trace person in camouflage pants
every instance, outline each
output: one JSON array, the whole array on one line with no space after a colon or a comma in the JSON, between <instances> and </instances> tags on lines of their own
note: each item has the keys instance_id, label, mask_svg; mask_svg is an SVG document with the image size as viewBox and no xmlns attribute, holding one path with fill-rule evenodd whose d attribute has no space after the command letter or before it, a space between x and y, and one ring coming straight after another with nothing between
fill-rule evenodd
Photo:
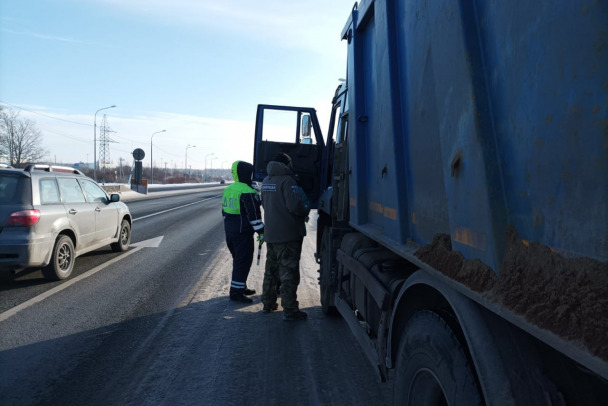
<instances>
[{"instance_id":1,"label":"person in camouflage pants","mask_svg":"<svg viewBox=\"0 0 608 406\"><path fill-rule=\"evenodd\" d=\"M281 295L284 320L303 320L307 319L307 314L299 309L299 304L297 300L297 288L300 281L299 264L303 240L306 233L305 223L310 211L308 200L304 192L297 184L291 163L291 158L286 154L281 153L268 163L267 168L268 176L263 180L261 197L264 210L264 217L265 231L264 239L267 244L267 254L263 286L262 301L264 305L263 312L269 313L277 309L277 293L275 288L279 280L281 284Z\"/></svg>"},{"instance_id":2,"label":"person in camouflage pants","mask_svg":"<svg viewBox=\"0 0 608 406\"><path fill-rule=\"evenodd\" d=\"M299 309L296 292L300 281L299 264L302 246L302 240L283 243L267 244L266 270L263 285L262 302L271 304L277 302L277 292L275 287L279 281L281 284L281 303L284 313L289 314L297 313Z\"/></svg>"}]
</instances>

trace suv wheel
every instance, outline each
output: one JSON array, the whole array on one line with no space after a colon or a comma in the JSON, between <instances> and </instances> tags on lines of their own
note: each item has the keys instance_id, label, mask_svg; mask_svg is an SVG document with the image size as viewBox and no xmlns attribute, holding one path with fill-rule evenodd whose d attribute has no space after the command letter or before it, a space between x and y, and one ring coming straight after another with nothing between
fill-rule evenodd
<instances>
[{"instance_id":1,"label":"suv wheel","mask_svg":"<svg viewBox=\"0 0 608 406\"><path fill-rule=\"evenodd\" d=\"M52 280L60 280L67 279L71 274L73 270L75 257L74 252L74 246L71 238L65 235L60 235L55 244L52 254L51 261L48 266L42 269L43 276L47 279Z\"/></svg>"},{"instance_id":2,"label":"suv wheel","mask_svg":"<svg viewBox=\"0 0 608 406\"><path fill-rule=\"evenodd\" d=\"M121 225L118 242L111 244L111 247L114 252L123 252L127 250L129 246L130 242L131 234L131 227L129 223L126 219L123 219Z\"/></svg>"}]
</instances>

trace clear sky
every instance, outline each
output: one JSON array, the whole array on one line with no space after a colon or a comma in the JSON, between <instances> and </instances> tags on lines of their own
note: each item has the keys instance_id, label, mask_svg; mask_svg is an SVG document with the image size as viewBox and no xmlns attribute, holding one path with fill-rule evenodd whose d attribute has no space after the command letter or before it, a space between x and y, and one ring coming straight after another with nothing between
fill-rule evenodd
<instances>
[{"instance_id":1,"label":"clear sky","mask_svg":"<svg viewBox=\"0 0 608 406\"><path fill-rule=\"evenodd\" d=\"M3 106L20 110L22 116L34 120L43 135L43 145L49 152L48 160L66 163L93 162L94 114L99 109L113 105L118 107L100 111L97 115L97 138L104 113L111 131L110 158L116 164L120 158L132 162L132 150L142 148L145 152L144 166L150 166L150 143L153 132L167 130L153 136L155 166L183 167L187 149L188 167L203 169L206 164L226 168L236 159L252 161L255 114L257 103L316 107L325 134L333 94L346 69L346 44L339 37L355 1L351 0L64 0L0 0L0 101Z\"/></svg>"}]
</instances>

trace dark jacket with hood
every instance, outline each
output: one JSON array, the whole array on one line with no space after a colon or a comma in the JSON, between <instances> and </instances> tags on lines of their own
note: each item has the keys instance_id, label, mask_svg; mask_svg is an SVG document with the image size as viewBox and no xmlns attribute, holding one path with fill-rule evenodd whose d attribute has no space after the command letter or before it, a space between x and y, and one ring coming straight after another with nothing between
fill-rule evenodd
<instances>
[{"instance_id":1,"label":"dark jacket with hood","mask_svg":"<svg viewBox=\"0 0 608 406\"><path fill-rule=\"evenodd\" d=\"M222 197L222 212L224 219L225 230L227 234L243 233L252 234L256 232L260 234L264 234L264 226L260 208L261 204L259 194L256 190L252 188L252 182L253 166L247 162L241 161L235 161L232 166L232 175L235 182L225 188Z\"/></svg>"},{"instance_id":2,"label":"dark jacket with hood","mask_svg":"<svg viewBox=\"0 0 608 406\"><path fill-rule=\"evenodd\" d=\"M305 220L310 211L308 200L297 183L291 168L283 163L275 161L270 161L267 166L268 175L264 180L262 186L262 202L266 227L264 238L267 243L283 243L301 240L306 235Z\"/></svg>"}]
</instances>

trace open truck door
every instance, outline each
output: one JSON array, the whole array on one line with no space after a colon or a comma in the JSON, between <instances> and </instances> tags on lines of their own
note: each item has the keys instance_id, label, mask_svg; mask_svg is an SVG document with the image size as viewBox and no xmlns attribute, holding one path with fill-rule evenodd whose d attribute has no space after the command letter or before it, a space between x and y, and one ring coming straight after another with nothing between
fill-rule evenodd
<instances>
[{"instance_id":1,"label":"open truck door","mask_svg":"<svg viewBox=\"0 0 608 406\"><path fill-rule=\"evenodd\" d=\"M258 105L256 117L254 152L254 175L253 180L261 182L267 175L267 164L273 157L282 152L287 154L292 158L293 169L299 183L309 199L312 209L317 209L321 188L321 173L323 153L325 146L315 109L302 107L263 105Z\"/></svg>"}]
</instances>

